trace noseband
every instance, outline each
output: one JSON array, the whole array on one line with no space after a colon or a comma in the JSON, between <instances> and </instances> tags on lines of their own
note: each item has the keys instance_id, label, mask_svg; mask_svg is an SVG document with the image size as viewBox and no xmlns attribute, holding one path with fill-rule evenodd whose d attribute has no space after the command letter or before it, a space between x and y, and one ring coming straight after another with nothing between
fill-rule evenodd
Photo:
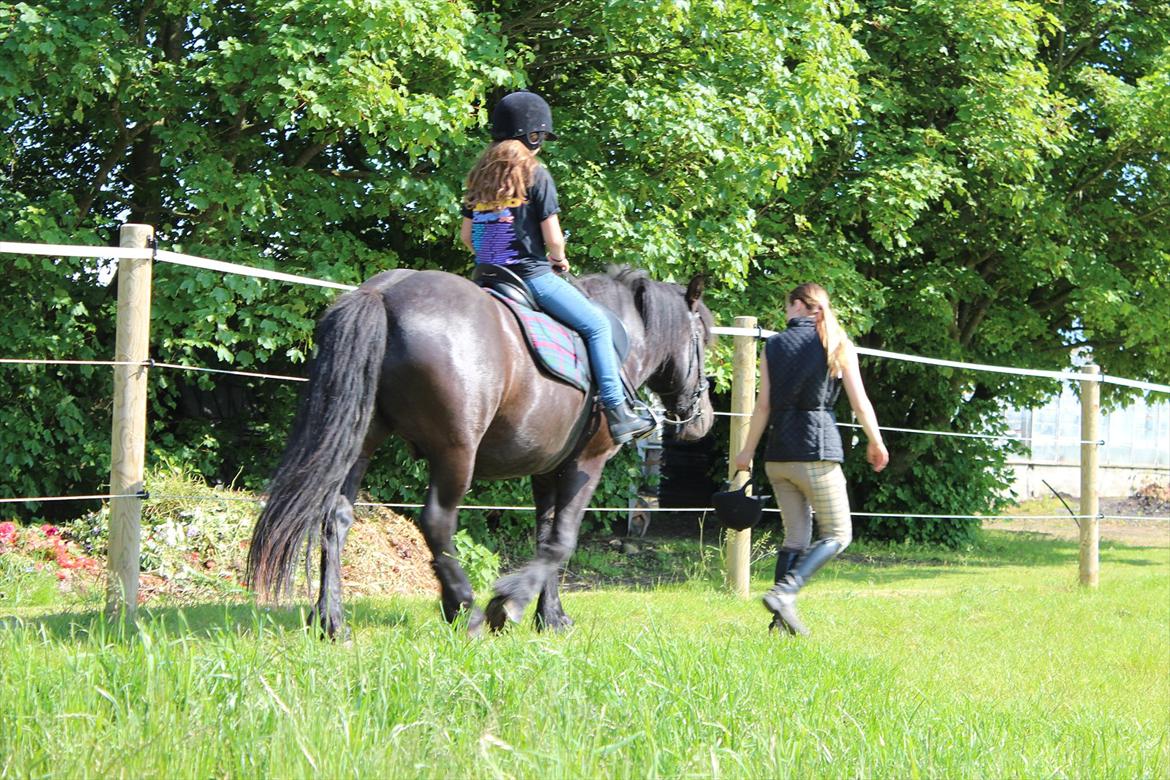
<instances>
[{"instance_id":1,"label":"noseband","mask_svg":"<svg viewBox=\"0 0 1170 780\"><path fill-rule=\"evenodd\" d=\"M669 415L664 415L663 421L670 424L681 427L696 419L701 413L701 400L706 393L709 385L703 367L702 340L700 336L701 320L699 312L691 312L691 340L692 344L686 377L690 378L696 370L699 378L691 392L690 399L682 418L673 418Z\"/></svg>"}]
</instances>

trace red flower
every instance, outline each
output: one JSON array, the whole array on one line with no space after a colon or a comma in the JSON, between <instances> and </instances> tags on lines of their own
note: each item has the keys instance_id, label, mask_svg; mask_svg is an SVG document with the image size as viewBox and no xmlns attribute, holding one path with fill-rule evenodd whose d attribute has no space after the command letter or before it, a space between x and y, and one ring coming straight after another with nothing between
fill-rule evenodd
<instances>
[{"instance_id":1,"label":"red flower","mask_svg":"<svg viewBox=\"0 0 1170 780\"><path fill-rule=\"evenodd\" d=\"M0 545L14 545L16 540L17 530L15 523L11 522L4 522L0 524Z\"/></svg>"},{"instance_id":2,"label":"red flower","mask_svg":"<svg viewBox=\"0 0 1170 780\"><path fill-rule=\"evenodd\" d=\"M41 526L41 530L46 537L59 537L61 533L60 529L50 524L45 524Z\"/></svg>"}]
</instances>

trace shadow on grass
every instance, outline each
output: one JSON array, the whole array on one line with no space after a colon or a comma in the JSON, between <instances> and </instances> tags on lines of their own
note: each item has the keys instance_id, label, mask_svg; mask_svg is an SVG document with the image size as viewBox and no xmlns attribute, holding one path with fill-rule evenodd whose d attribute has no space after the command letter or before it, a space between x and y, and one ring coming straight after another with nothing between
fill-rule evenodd
<instances>
[{"instance_id":1,"label":"shadow on grass","mask_svg":"<svg viewBox=\"0 0 1170 780\"><path fill-rule=\"evenodd\" d=\"M266 632L293 633L308 631L307 620L310 608L307 603L269 607L250 602L209 602L174 606L139 607L138 626L152 633L157 632L172 637L208 638L228 634L257 636ZM47 638L58 641L89 641L94 639L114 641L134 635L134 630L125 628L121 621L108 619L101 609L69 611L25 617L14 616L0 617L0 630L6 627L23 626ZM362 600L346 605L346 624L353 629L373 627L393 627L406 626L418 620L398 604Z\"/></svg>"},{"instance_id":2,"label":"shadow on grass","mask_svg":"<svg viewBox=\"0 0 1170 780\"><path fill-rule=\"evenodd\" d=\"M850 581L893 581L909 579L936 578L969 573L974 569L1011 567L1067 569L1075 574L1079 559L1079 546L1076 541L1057 539L1042 533L994 531L983 531L977 542L962 549L883 542L859 541L850 546L832 565L840 571L833 576ZM1101 567L1165 567L1170 564L1170 550L1108 541L1100 544ZM775 559L773 536L771 545L759 545L752 555L757 558L752 567L753 580L771 580ZM710 581L715 586L721 586L724 573L721 549L708 545L708 563L704 571L694 579ZM671 564L679 571L695 567L680 555L673 558ZM692 554L697 557L700 553L696 545Z\"/></svg>"}]
</instances>

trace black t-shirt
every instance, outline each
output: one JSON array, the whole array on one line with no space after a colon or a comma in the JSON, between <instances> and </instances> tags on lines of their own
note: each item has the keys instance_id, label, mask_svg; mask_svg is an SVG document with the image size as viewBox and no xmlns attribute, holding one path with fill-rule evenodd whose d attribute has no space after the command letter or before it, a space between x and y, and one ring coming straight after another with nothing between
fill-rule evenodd
<instances>
[{"instance_id":1,"label":"black t-shirt","mask_svg":"<svg viewBox=\"0 0 1170 780\"><path fill-rule=\"evenodd\" d=\"M524 199L475 204L471 207L463 206L462 215L472 220L472 242L478 264L505 265L525 279L551 272L541 229L541 222L559 211L556 187L552 177L543 166L538 165Z\"/></svg>"}]
</instances>

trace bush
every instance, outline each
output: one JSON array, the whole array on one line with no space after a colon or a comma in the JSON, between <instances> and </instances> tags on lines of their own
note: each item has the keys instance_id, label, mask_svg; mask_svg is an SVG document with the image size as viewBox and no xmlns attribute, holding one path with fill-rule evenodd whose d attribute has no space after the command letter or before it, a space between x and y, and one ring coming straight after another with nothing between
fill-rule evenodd
<instances>
[{"instance_id":1,"label":"bush","mask_svg":"<svg viewBox=\"0 0 1170 780\"><path fill-rule=\"evenodd\" d=\"M238 591L238 574L243 571L248 543L258 510L258 500L246 493L209 485L200 477L179 467L168 466L149 473L146 481L152 497L143 503L140 564L143 575L158 577L171 583L172 591L184 596L202 591ZM104 557L108 552L109 505L86 514L66 526L67 532L92 555Z\"/></svg>"}]
</instances>

